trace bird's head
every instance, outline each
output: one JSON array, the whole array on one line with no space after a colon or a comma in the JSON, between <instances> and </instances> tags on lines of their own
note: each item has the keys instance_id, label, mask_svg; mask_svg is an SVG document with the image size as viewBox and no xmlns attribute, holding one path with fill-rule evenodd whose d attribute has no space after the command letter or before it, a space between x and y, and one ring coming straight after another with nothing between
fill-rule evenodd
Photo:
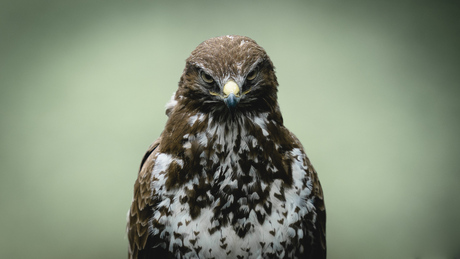
<instances>
[{"instance_id":1,"label":"bird's head","mask_svg":"<svg viewBox=\"0 0 460 259\"><path fill-rule=\"evenodd\" d=\"M241 36L223 36L204 41L194 50L186 61L186 66L183 72L175 98L185 101L184 105L205 113L211 113L219 116L246 113L268 112L277 110L277 82L273 64L263 48L250 38Z\"/></svg>"}]
</instances>

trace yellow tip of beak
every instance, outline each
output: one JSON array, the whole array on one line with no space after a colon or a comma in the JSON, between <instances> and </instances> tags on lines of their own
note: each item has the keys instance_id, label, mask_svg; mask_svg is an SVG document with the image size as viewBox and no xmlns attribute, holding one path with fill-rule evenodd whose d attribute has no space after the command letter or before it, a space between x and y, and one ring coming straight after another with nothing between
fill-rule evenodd
<instances>
[{"instance_id":1,"label":"yellow tip of beak","mask_svg":"<svg viewBox=\"0 0 460 259\"><path fill-rule=\"evenodd\" d=\"M226 97L232 93L236 96L238 96L240 90L239 87L236 82L232 81L234 80L228 80L230 81L226 82L223 88L223 92Z\"/></svg>"}]
</instances>

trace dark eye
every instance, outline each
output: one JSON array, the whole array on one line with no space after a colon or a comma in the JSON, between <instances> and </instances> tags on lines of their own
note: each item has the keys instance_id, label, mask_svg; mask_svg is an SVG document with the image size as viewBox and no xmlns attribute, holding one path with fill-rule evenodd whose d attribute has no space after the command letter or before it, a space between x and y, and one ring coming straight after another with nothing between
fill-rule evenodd
<instances>
[{"instance_id":1,"label":"dark eye","mask_svg":"<svg viewBox=\"0 0 460 259\"><path fill-rule=\"evenodd\" d=\"M214 79L209 75L203 71L201 71L201 77L204 82L210 84L214 82Z\"/></svg>"},{"instance_id":2,"label":"dark eye","mask_svg":"<svg viewBox=\"0 0 460 259\"><path fill-rule=\"evenodd\" d=\"M246 77L247 80L250 81L254 80L258 74L258 71L259 70L255 69L251 71Z\"/></svg>"}]
</instances>

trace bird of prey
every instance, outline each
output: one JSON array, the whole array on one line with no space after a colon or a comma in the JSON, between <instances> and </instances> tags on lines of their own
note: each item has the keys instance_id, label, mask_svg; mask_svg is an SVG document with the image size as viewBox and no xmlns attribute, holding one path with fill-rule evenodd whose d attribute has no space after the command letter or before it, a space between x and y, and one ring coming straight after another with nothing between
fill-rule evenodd
<instances>
[{"instance_id":1,"label":"bird of prey","mask_svg":"<svg viewBox=\"0 0 460 259\"><path fill-rule=\"evenodd\" d=\"M284 125L277 99L278 84L272 62L264 49L248 37L228 35L209 39L203 42L193 51L187 60L177 89L166 107L167 122L161 136L151 145L143 158L134 188L134 196L128 215L129 258L313 258L326 258L326 245L325 230L326 216L322 190L317 174L298 139Z\"/></svg>"}]
</instances>

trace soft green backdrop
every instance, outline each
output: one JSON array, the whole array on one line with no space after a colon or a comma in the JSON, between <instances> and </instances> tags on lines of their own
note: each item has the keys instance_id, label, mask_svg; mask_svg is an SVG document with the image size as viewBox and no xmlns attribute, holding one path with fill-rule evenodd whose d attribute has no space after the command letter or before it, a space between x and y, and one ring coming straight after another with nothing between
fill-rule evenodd
<instances>
[{"instance_id":1,"label":"soft green backdrop","mask_svg":"<svg viewBox=\"0 0 460 259\"><path fill-rule=\"evenodd\" d=\"M266 49L275 64L280 85L279 100L286 124L301 140L318 172L324 188L328 215L327 233L330 258L453 258L460 255L460 29L459 6L451 1L276 1L164 1L114 1L13 0L0 2L0 114L1 118L0 183L0 258L126 258L127 248L125 222L140 159L148 146L160 133L165 123L164 106L174 91L189 53L206 38L228 34L249 35Z\"/></svg>"}]
</instances>

